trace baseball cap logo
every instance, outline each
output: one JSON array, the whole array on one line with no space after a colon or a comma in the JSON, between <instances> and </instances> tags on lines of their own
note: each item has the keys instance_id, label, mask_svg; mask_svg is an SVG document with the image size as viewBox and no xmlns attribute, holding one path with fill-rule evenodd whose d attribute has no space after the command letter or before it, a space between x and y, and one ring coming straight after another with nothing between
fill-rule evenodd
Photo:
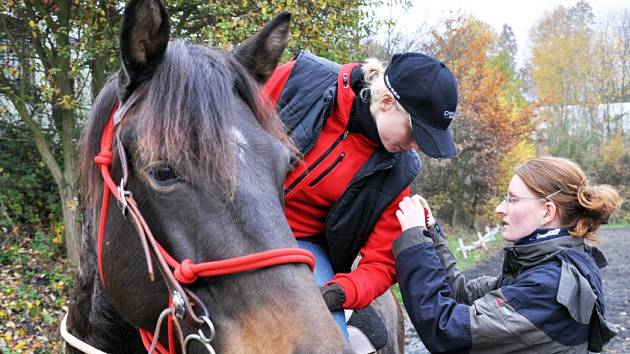
<instances>
[{"instance_id":1,"label":"baseball cap logo","mask_svg":"<svg viewBox=\"0 0 630 354\"><path fill-rule=\"evenodd\" d=\"M444 118L453 119L455 118L455 112L449 111L444 111Z\"/></svg>"},{"instance_id":2,"label":"baseball cap logo","mask_svg":"<svg viewBox=\"0 0 630 354\"><path fill-rule=\"evenodd\" d=\"M389 76L387 75L385 75L385 81L388 88L390 90L397 100L400 100L400 96L397 91L393 88L391 84L390 85Z\"/></svg>"}]
</instances>

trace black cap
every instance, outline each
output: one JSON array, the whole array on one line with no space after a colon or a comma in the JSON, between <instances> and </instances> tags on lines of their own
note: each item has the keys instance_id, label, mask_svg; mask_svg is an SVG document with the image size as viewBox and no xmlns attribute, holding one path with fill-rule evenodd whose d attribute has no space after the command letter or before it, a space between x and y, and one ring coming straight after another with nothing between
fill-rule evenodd
<instances>
[{"instance_id":1,"label":"black cap","mask_svg":"<svg viewBox=\"0 0 630 354\"><path fill-rule=\"evenodd\" d=\"M386 86L398 101L411 116L413 134L417 144L426 155L435 158L451 158L456 156L456 149L451 135L447 128L455 117L458 98L457 82L453 74L443 63L429 56L419 53L394 54L390 64L386 69L384 77Z\"/></svg>"}]
</instances>

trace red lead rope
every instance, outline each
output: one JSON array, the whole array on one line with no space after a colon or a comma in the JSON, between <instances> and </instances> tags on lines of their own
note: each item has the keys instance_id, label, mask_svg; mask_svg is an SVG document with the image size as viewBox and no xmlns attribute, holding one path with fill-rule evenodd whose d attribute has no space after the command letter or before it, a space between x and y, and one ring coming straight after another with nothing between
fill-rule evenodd
<instances>
[{"instance_id":1,"label":"red lead rope","mask_svg":"<svg viewBox=\"0 0 630 354\"><path fill-rule=\"evenodd\" d=\"M185 284L190 284L196 281L199 276L217 276L238 273L282 264L295 263L305 263L314 271L315 260L311 252L298 248L291 248L275 249L223 260L194 264L190 259L186 259L180 263L167 253L158 243L157 245L160 253L168 265L174 270L173 274L178 283ZM112 162L112 148L115 128L114 123L114 116L120 105L116 103L106 123L101 138L100 151L93 161L99 166L104 183L97 242L98 271L103 288L105 288L104 275L102 265L104 236L106 226L109 203L111 193L118 200L122 202L120 192L110 173L110 169ZM172 316L168 317L169 348L167 352L164 347L158 346L158 352L174 353L174 344L172 324L174 320ZM141 330L142 339L145 344L153 338L149 331ZM140 222L147 231L148 226L140 214L136 214ZM149 274L153 274L151 263L148 259Z\"/></svg>"}]
</instances>

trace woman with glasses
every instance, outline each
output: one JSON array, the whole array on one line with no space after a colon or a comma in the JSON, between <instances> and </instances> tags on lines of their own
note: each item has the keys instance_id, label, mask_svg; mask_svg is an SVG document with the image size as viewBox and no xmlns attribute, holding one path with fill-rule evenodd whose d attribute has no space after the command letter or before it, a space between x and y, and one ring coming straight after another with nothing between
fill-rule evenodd
<instances>
[{"instance_id":1,"label":"woman with glasses","mask_svg":"<svg viewBox=\"0 0 630 354\"><path fill-rule=\"evenodd\" d=\"M503 238L514 243L506 247L502 272L497 276L486 276L468 281L455 269L455 259L449 250L425 200L419 196L403 199L397 214L403 233L394 243L397 275L406 309L423 342L431 352L468 353L577 353L598 352L615 334L605 318L605 301L599 269L607 264L603 254L593 246L598 240L596 232L621 205L622 199L612 187L605 185L591 185L581 168L570 160L552 157L544 157L531 160L516 168L505 198L495 209L503 221Z\"/></svg>"}]
</instances>

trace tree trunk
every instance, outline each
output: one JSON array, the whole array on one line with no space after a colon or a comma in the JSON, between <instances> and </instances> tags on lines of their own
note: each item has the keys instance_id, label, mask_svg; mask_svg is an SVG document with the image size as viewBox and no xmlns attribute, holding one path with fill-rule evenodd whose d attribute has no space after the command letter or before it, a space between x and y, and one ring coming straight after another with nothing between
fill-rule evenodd
<instances>
[{"instance_id":1,"label":"tree trunk","mask_svg":"<svg viewBox=\"0 0 630 354\"><path fill-rule=\"evenodd\" d=\"M459 207L458 203L454 203L453 207L453 211L451 221L451 225L455 226L458 222L460 220L458 220L460 205Z\"/></svg>"},{"instance_id":2,"label":"tree trunk","mask_svg":"<svg viewBox=\"0 0 630 354\"><path fill-rule=\"evenodd\" d=\"M81 236L81 218L79 209L78 196L77 190L67 187L60 192L64 224L64 236L67 253L67 257L71 264L71 265L75 267L79 265L79 261Z\"/></svg>"},{"instance_id":3,"label":"tree trunk","mask_svg":"<svg viewBox=\"0 0 630 354\"><path fill-rule=\"evenodd\" d=\"M4 224L9 225L13 225L14 223L10 216L9 215L6 207L2 201L1 199L0 202L0 225Z\"/></svg>"}]
</instances>

